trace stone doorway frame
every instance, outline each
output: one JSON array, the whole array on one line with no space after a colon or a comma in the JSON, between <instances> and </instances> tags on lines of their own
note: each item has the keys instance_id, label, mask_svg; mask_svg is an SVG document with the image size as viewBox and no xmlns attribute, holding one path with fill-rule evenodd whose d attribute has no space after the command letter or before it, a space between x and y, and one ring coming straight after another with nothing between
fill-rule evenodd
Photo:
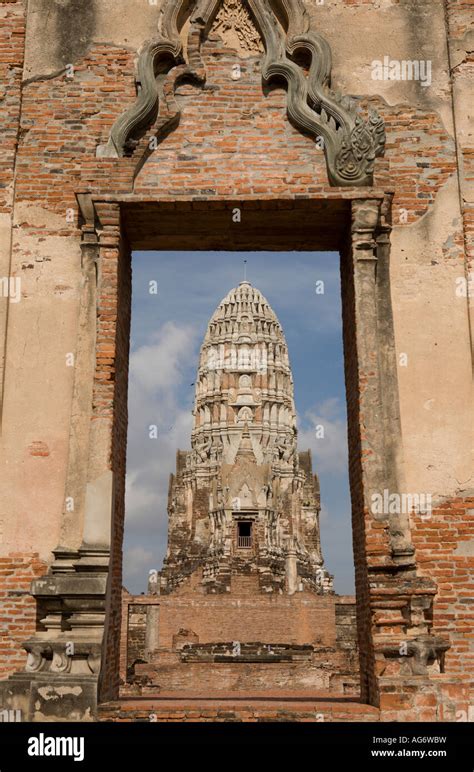
<instances>
[{"instance_id":1,"label":"stone doorway frame","mask_svg":"<svg viewBox=\"0 0 474 772\"><path fill-rule=\"evenodd\" d=\"M65 685L81 687L76 716L95 715L98 702L118 698L120 645L122 550L124 515L128 370L131 293L131 255L133 250L182 249L336 251L340 253L345 374L349 443L349 467L362 702L379 706L383 690L393 691L393 677L411 677L428 688L431 668L448 646L431 635L433 597L437 588L431 580L418 576L407 515L372 515L370 504L373 492L404 490L396 356L390 292L390 245L392 192L370 188L329 190L310 199L223 201L202 200L162 201L127 194L120 197L77 193L81 216L83 281L65 498L73 495L82 516L64 514L61 541L49 574L32 583L32 593L37 599L42 631L25 644L28 655L26 670L11 677L23 695L22 709L32 718L39 700L41 714L63 717L62 697L49 709L40 689L46 683L59 695ZM70 533L82 523L82 544L79 550L67 547ZM241 222L235 224L232 214L239 209ZM72 654L65 647L70 640L75 642ZM406 652L400 653L400 641L407 641Z\"/></svg>"}]
</instances>

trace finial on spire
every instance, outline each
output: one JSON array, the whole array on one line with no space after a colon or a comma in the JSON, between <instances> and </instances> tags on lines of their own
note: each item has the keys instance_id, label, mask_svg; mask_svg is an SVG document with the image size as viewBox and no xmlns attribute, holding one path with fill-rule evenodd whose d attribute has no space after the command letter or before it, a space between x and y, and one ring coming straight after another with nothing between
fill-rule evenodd
<instances>
[{"instance_id":1,"label":"finial on spire","mask_svg":"<svg viewBox=\"0 0 474 772\"><path fill-rule=\"evenodd\" d=\"M239 283L239 286L244 285L252 286L250 284L250 283L247 278L247 259L245 259L243 260L244 266L244 276L243 280Z\"/></svg>"}]
</instances>

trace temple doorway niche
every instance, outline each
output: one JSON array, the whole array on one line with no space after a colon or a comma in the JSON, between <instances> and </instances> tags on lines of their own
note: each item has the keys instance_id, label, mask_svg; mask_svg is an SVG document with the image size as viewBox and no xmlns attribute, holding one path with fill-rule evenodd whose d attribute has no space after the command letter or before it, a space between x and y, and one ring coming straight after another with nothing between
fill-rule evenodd
<instances>
[{"instance_id":1,"label":"temple doorway niche","mask_svg":"<svg viewBox=\"0 0 474 772\"><path fill-rule=\"evenodd\" d=\"M237 651L257 640L261 647L293 644L309 647L298 681L326 691L355 695L358 689L358 659L356 642L351 513L348 473L347 429L339 256L337 252L134 251L132 258L132 299L124 556L125 607L143 596L149 611L130 629L130 612L123 613L127 682L124 694L146 675L158 687L174 688L173 677L160 672L160 663L174 658L176 683L193 685L180 670L188 661L209 656L209 646L220 647L218 656L244 668ZM276 631L261 635L258 617L265 618L270 597L299 608L306 602L303 626L315 627L303 633L300 617L283 608L276 611ZM241 609L238 621L227 614L226 621L214 624L228 599L236 597L239 603L262 598L262 609ZM195 618L195 605L208 597L216 604L209 618L208 606ZM273 661L281 664L280 683L287 677L283 654L275 652ZM256 679L263 689L273 687L263 669ZM185 650L175 646L188 630L193 635ZM322 662L321 650L333 647L333 662ZM236 679L231 671L223 684L235 689ZM207 676L208 689L218 688L210 672ZM195 598L187 616L185 597ZM180 598L179 615L173 605L175 596Z\"/></svg>"}]
</instances>

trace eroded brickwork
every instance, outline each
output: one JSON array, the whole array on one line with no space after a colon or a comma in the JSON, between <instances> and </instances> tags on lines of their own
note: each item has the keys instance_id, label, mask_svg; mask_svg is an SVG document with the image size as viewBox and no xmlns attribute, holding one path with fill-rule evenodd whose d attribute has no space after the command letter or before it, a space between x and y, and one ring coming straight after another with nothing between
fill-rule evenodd
<instances>
[{"instance_id":1,"label":"eroded brickwork","mask_svg":"<svg viewBox=\"0 0 474 772\"><path fill-rule=\"evenodd\" d=\"M431 518L412 517L412 531L421 573L436 580L438 592L434 608L433 626L437 632L448 637L452 645L446 653L446 672L459 675L472 673L474 668L474 612L473 608L474 586L474 498L460 498L448 500L443 504L434 508Z\"/></svg>"},{"instance_id":2,"label":"eroded brickwork","mask_svg":"<svg viewBox=\"0 0 474 772\"><path fill-rule=\"evenodd\" d=\"M379 720L380 713L378 709L370 706L348 702L342 705L323 701L318 702L311 694L302 693L296 697L286 699L280 694L256 696L250 703L247 698L244 706L234 694L226 697L225 701L217 698L212 701L201 699L199 709L193 702L180 699L166 700L166 706L153 700L137 701L131 699L122 705L106 704L101 707L99 716L102 721L147 721L152 715L154 720L162 722L181 722L185 721L200 722L226 722L233 721L256 722L280 721L339 722L343 721L372 722Z\"/></svg>"},{"instance_id":3,"label":"eroded brickwork","mask_svg":"<svg viewBox=\"0 0 474 772\"><path fill-rule=\"evenodd\" d=\"M359 696L358 657L354 597L316 596L306 593L291 596L261 597L257 582L236 582L231 596L199 595L190 590L171 596L132 596L124 590L122 598L122 625L126 633L121 654L121 697L161 692L206 694L239 692L251 694L260 691L284 690L291 694L312 687L318 691L342 695ZM147 650L147 610L152 606L158 606L156 639L159 648L153 653ZM236 657L236 641L240 651Z\"/></svg>"},{"instance_id":4,"label":"eroded brickwork","mask_svg":"<svg viewBox=\"0 0 474 772\"><path fill-rule=\"evenodd\" d=\"M1 617L2 621L0 631L0 678L5 678L16 670L23 668L25 660L25 653L22 645L25 640L35 633L37 626L37 612L36 603L30 593L31 581L45 573L47 566L36 554L12 553L6 557L0 558L0 597Z\"/></svg>"},{"instance_id":5,"label":"eroded brickwork","mask_svg":"<svg viewBox=\"0 0 474 772\"><path fill-rule=\"evenodd\" d=\"M83 57L74 64L74 77L62 72L56 78L26 79L22 91L23 115L16 196L18 201L30 201L39 198L48 209L62 215L69 206L75 208L75 193L79 190L110 193L110 178L116 193L152 193L157 199L198 198L292 198L323 193L327 184L323 153L311 139L296 132L285 117L286 97L283 88L273 88L263 94L258 56L243 61L214 34L203 46L202 53L207 75L205 85L178 85L176 94L183 111L179 126L159 144L160 149L152 153L134 180L135 159L145 155L152 132L147 132L136 149L134 159L94 158L97 146L106 141L111 124L134 99L134 59L132 53L119 47L91 44ZM385 158L377 161L376 184L395 187L395 207L407 210L412 223L423 215L449 176L456 168L456 147L434 110L411 107L409 102L391 107L380 99L361 100L362 108L377 108L383 115L389 135ZM311 15L321 24L330 18L314 9ZM238 63L241 68L240 80L232 80L233 67ZM65 226L65 234L74 228Z\"/></svg>"}]
</instances>

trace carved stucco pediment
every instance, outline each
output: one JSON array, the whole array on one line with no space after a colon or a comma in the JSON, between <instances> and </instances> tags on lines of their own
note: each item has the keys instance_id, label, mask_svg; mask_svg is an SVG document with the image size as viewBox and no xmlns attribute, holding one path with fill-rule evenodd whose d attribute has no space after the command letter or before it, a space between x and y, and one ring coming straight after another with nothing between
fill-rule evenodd
<instances>
[{"instance_id":1,"label":"carved stucco pediment","mask_svg":"<svg viewBox=\"0 0 474 772\"><path fill-rule=\"evenodd\" d=\"M331 69L331 50L325 39L311 28L309 17L301 0L164 0L157 38L144 45L138 61L137 100L114 124L108 144L98 148L98 156L120 156L133 154L141 134L152 126L158 139L179 123L180 108L174 96L177 85L185 80L201 84L205 83L206 73L201 57L201 44L211 30L219 32L226 43L234 39L234 47L263 49L261 66L263 81L268 83L277 78L287 83L287 110L290 121L300 130L322 139L330 184L340 186L372 185L375 158L384 153L385 133L383 121L375 111L371 111L367 120L360 112L356 101L333 90L330 85ZM298 62L309 62L307 73ZM137 167L143 162L137 158Z\"/></svg>"},{"instance_id":2,"label":"carved stucco pediment","mask_svg":"<svg viewBox=\"0 0 474 772\"><path fill-rule=\"evenodd\" d=\"M236 50L241 57L247 57L264 53L264 45L259 32L245 3L240 0L222 0L212 24L211 32L220 35L225 45Z\"/></svg>"},{"instance_id":3,"label":"carved stucco pediment","mask_svg":"<svg viewBox=\"0 0 474 772\"><path fill-rule=\"evenodd\" d=\"M268 464L260 465L245 459L237 461L234 465L223 464L221 471L222 488L226 491L226 499L225 503L227 507L232 506L232 502L239 501L239 508L245 509L252 508L256 509L265 505L266 501L265 492L265 486L268 486L271 476L271 470Z\"/></svg>"}]
</instances>

